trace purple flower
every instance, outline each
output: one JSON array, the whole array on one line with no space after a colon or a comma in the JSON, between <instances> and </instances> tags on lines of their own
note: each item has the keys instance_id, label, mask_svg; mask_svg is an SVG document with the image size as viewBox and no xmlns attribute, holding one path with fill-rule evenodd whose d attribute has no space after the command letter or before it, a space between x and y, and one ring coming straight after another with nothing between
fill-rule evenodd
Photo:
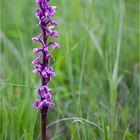
<instances>
[{"instance_id":1,"label":"purple flower","mask_svg":"<svg viewBox=\"0 0 140 140\"><path fill-rule=\"evenodd\" d=\"M35 68L33 71L33 73L40 73L41 72L43 68L41 64L36 64L34 68Z\"/></svg>"},{"instance_id":2,"label":"purple flower","mask_svg":"<svg viewBox=\"0 0 140 140\"><path fill-rule=\"evenodd\" d=\"M47 28L45 27L43 27L44 29L48 34L49 35L54 38L57 38L58 37L58 33L55 29L54 31L52 30L54 27L55 26L51 26Z\"/></svg>"},{"instance_id":3,"label":"purple flower","mask_svg":"<svg viewBox=\"0 0 140 140\"><path fill-rule=\"evenodd\" d=\"M51 42L52 46L53 49L58 48L61 46L56 42L52 41L54 42Z\"/></svg>"},{"instance_id":4,"label":"purple flower","mask_svg":"<svg viewBox=\"0 0 140 140\"><path fill-rule=\"evenodd\" d=\"M34 102L33 106L35 106L42 110L44 106L47 109L54 106L55 105L52 101L52 90L47 86L51 78L51 77L55 76L55 73L52 67L51 66L50 60L52 57L49 50L49 46L52 46L53 49L58 48L61 46L56 42L50 39L53 38L57 38L58 36L58 32L55 30L53 29L59 24L54 20L50 18L55 15L56 11L56 6L50 6L49 1L50 0L36 0L36 4L39 6L36 10L35 16L36 15L39 21L37 25L37 27L40 27L42 31L42 33L41 34L37 36L32 38L32 41L35 42L40 42L42 45L42 47L33 49L34 54L39 54L37 53L41 52L41 56L39 56L31 63L35 65L34 68L33 72L39 74L40 76L41 81L41 85L37 90L38 94L40 95L40 99L38 99ZM47 37L51 37L49 39L50 41L46 40L49 38Z\"/></svg>"},{"instance_id":5,"label":"purple flower","mask_svg":"<svg viewBox=\"0 0 140 140\"><path fill-rule=\"evenodd\" d=\"M52 33L50 34L53 38L57 38L58 36L58 32L56 31L52 31Z\"/></svg>"},{"instance_id":6,"label":"purple flower","mask_svg":"<svg viewBox=\"0 0 140 140\"><path fill-rule=\"evenodd\" d=\"M52 32L52 30L48 28L45 28L45 31L50 35Z\"/></svg>"},{"instance_id":7,"label":"purple flower","mask_svg":"<svg viewBox=\"0 0 140 140\"><path fill-rule=\"evenodd\" d=\"M48 9L49 16L54 16L54 15L56 11L56 6L49 6Z\"/></svg>"},{"instance_id":8,"label":"purple flower","mask_svg":"<svg viewBox=\"0 0 140 140\"><path fill-rule=\"evenodd\" d=\"M38 99L34 102L33 107L35 106L38 106L41 100L39 99Z\"/></svg>"},{"instance_id":9,"label":"purple flower","mask_svg":"<svg viewBox=\"0 0 140 140\"><path fill-rule=\"evenodd\" d=\"M49 108L54 107L56 105L50 101L46 100L44 101L48 107Z\"/></svg>"},{"instance_id":10,"label":"purple flower","mask_svg":"<svg viewBox=\"0 0 140 140\"><path fill-rule=\"evenodd\" d=\"M41 8L37 8L36 11L36 13L35 14L38 19L40 18L38 17L42 17L40 16L44 13L43 12Z\"/></svg>"},{"instance_id":11,"label":"purple flower","mask_svg":"<svg viewBox=\"0 0 140 140\"><path fill-rule=\"evenodd\" d=\"M36 64L40 64L40 62L41 56L38 57L31 63L35 65Z\"/></svg>"},{"instance_id":12,"label":"purple flower","mask_svg":"<svg viewBox=\"0 0 140 140\"><path fill-rule=\"evenodd\" d=\"M33 50L34 54L36 54L40 52L43 52L43 48L34 48Z\"/></svg>"},{"instance_id":13,"label":"purple flower","mask_svg":"<svg viewBox=\"0 0 140 140\"><path fill-rule=\"evenodd\" d=\"M57 26L58 24L56 21L52 20L51 20L48 22L52 25Z\"/></svg>"},{"instance_id":14,"label":"purple flower","mask_svg":"<svg viewBox=\"0 0 140 140\"><path fill-rule=\"evenodd\" d=\"M34 42L36 42L40 41L40 40L42 36L42 34L41 34L37 36L32 38L33 43Z\"/></svg>"},{"instance_id":15,"label":"purple flower","mask_svg":"<svg viewBox=\"0 0 140 140\"><path fill-rule=\"evenodd\" d=\"M53 68L44 67L46 68L42 71L41 75L42 73L42 77L43 76L47 78L50 77L55 76L55 71L54 73Z\"/></svg>"},{"instance_id":16,"label":"purple flower","mask_svg":"<svg viewBox=\"0 0 140 140\"><path fill-rule=\"evenodd\" d=\"M46 86L41 86L41 87L37 89L37 92L40 94L51 94L52 92L52 90Z\"/></svg>"},{"instance_id":17,"label":"purple flower","mask_svg":"<svg viewBox=\"0 0 140 140\"><path fill-rule=\"evenodd\" d=\"M40 102L37 107L41 110L44 105L45 107L45 102L44 101L40 101Z\"/></svg>"}]
</instances>

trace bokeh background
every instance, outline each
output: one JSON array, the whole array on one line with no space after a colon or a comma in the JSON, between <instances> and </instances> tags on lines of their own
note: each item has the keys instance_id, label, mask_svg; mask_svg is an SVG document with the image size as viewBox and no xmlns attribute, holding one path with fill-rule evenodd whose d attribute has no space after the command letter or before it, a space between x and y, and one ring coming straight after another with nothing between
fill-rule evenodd
<instances>
[{"instance_id":1,"label":"bokeh background","mask_svg":"<svg viewBox=\"0 0 140 140\"><path fill-rule=\"evenodd\" d=\"M140 66L139 57L140 50L138 44L138 35L139 31L138 24L138 0L55 0L51 0L51 4L58 6L55 18L59 23L57 29L59 32L59 37L57 40L60 44L62 48L51 51L54 56L54 60L52 60L52 64L57 74L48 86L53 88L53 99L56 105L53 109L49 110L47 121L47 134L48 140L134 140L138 140L140 135L139 120L138 116L139 108L139 94L140 76L139 70ZM39 77L32 73L33 67L31 63L35 57L32 50L40 44L30 42L31 38L41 31L35 27L38 21L34 15L36 7L35 0L1 0L1 24L0 37L1 41L0 62L0 83L1 91L0 98L1 102L0 107L0 140L40 140L40 113L37 108L33 109L32 105L34 101L39 96L35 93L35 89L40 85Z\"/></svg>"}]
</instances>

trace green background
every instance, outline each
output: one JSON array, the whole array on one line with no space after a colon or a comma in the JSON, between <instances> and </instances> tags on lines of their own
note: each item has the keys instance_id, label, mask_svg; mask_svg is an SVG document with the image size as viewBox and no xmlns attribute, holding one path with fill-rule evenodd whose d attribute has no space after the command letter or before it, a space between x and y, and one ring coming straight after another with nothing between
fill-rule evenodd
<instances>
[{"instance_id":1,"label":"green background","mask_svg":"<svg viewBox=\"0 0 140 140\"><path fill-rule=\"evenodd\" d=\"M59 23L57 29L59 32L59 37L57 40L60 44L61 48L57 49L51 51L54 57L51 62L57 74L52 80L49 85L53 90L53 99L56 105L55 107L49 110L47 121L47 134L48 140L134 140L138 140L140 134L138 114L139 110L138 100L139 102L139 92L140 78L139 67L140 69L139 56L140 50L138 45L138 35L139 31L138 24L138 6L139 4L137 0L51 0L51 4L57 6L57 12L55 18ZM38 22L34 15L36 7L35 0L1 0L1 24L0 37L1 41L0 62L0 104L0 140L40 140L40 111L36 108L32 108L33 101L39 97L34 91L40 84L39 77L32 73L33 67L31 63L35 57L32 51L34 47L39 47L40 44L31 42L31 38L41 32L35 26Z\"/></svg>"}]
</instances>

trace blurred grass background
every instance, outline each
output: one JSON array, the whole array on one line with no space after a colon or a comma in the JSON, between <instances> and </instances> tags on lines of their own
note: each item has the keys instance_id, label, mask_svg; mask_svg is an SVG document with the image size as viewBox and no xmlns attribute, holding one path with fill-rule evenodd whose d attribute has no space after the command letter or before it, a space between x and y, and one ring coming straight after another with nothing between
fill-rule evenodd
<instances>
[{"instance_id":1,"label":"blurred grass background","mask_svg":"<svg viewBox=\"0 0 140 140\"><path fill-rule=\"evenodd\" d=\"M59 23L58 29L59 33L58 41L62 47L51 52L55 58L52 62L57 75L51 82L49 86L53 88L53 99L57 106L50 110L47 119L47 132L48 140L123 140L138 140L140 136L139 120L138 116L139 110L139 97L140 75L139 70L140 66L139 59L140 51L138 41L139 28L138 27L138 11L139 5L138 0L77 0L73 1L67 0L51 0L52 5L57 5L57 13L55 17ZM35 26L38 22L34 15L36 5L34 0L1 0L1 26L0 37L1 41L0 62L0 81L1 91L0 98L1 102L0 107L0 118L1 122L0 127L0 140L40 140L40 112L36 109L32 109L32 105L37 96L34 91L40 84L39 77L32 73L33 67L31 63L35 57L32 50L40 44L31 43L31 38L40 32Z\"/></svg>"}]
</instances>

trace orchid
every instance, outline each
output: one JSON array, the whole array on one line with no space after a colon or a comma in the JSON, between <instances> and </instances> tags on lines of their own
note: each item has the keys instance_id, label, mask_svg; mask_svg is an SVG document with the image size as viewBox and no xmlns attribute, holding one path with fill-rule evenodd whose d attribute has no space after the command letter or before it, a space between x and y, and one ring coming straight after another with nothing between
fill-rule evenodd
<instances>
[{"instance_id":1,"label":"orchid","mask_svg":"<svg viewBox=\"0 0 140 140\"><path fill-rule=\"evenodd\" d=\"M50 60L52 56L50 53L49 48L51 45L52 47L52 49L58 48L61 46L52 39L56 38L58 37L58 32L55 30L53 29L59 24L54 20L52 18L56 12L56 6L50 6L50 1L48 0L36 0L36 4L38 5L35 15L39 21L39 22L36 26L41 28L42 31L43 32L38 35L32 38L32 41L35 42L40 42L42 46L38 48L34 48L33 51L35 55L39 53L42 53L31 63L35 65L34 68L33 72L39 75L41 80L41 86L35 91L40 95L40 99L38 99L34 102L33 106L39 107L37 108L41 110L42 137L42 140L46 140L46 116L49 108L53 107L55 105L52 100L52 88L51 90L48 86L48 84L53 76L55 76L55 74L54 70L51 65ZM48 37L53 38L49 40L52 40L48 42Z\"/></svg>"}]
</instances>

